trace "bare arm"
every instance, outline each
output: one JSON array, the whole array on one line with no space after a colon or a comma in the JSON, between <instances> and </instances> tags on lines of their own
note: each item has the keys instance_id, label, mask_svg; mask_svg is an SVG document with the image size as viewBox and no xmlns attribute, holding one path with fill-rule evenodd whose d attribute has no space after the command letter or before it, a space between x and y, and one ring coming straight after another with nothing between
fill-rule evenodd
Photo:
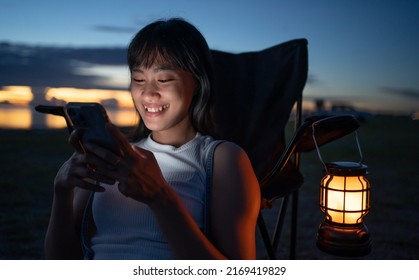
<instances>
[{"instance_id":1,"label":"bare arm","mask_svg":"<svg viewBox=\"0 0 419 280\"><path fill-rule=\"evenodd\" d=\"M247 155L241 148L234 144L228 142L220 145L217 149L215 156L213 185L212 212L212 219L211 224L214 241L218 248L227 256L232 259L256 259L256 224L257 218L260 208L260 188L249 159Z\"/></svg>"},{"instance_id":2,"label":"bare arm","mask_svg":"<svg viewBox=\"0 0 419 280\"><path fill-rule=\"evenodd\" d=\"M45 251L45 257L48 259L82 259L82 254L79 235L80 235L81 211L82 200L87 200L88 196L85 194L81 194L82 190L75 189L66 194L63 193L59 194L55 193L54 196L50 219L46 233L44 249ZM75 201L73 197L79 197Z\"/></svg>"},{"instance_id":3,"label":"bare arm","mask_svg":"<svg viewBox=\"0 0 419 280\"><path fill-rule=\"evenodd\" d=\"M78 259L82 258L82 253L80 243L80 233L82 216L91 191L103 191L103 188L84 180L88 177L90 171L86 166L85 155L78 153L74 153L70 159L63 164L56 176L54 183L54 195L50 218L45 238L44 249L46 259ZM102 178L101 175L92 173L90 176L102 181L110 183L115 182L106 178Z\"/></svg>"}]
</instances>

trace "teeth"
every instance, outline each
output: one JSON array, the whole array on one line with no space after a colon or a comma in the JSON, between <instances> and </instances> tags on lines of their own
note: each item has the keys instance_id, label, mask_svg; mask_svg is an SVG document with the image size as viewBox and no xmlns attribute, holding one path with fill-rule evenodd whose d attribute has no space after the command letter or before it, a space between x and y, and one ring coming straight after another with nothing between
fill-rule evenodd
<instances>
[{"instance_id":1,"label":"teeth","mask_svg":"<svg viewBox=\"0 0 419 280\"><path fill-rule=\"evenodd\" d=\"M164 106L157 107L153 107L153 108L145 106L144 107L147 112L150 112L155 113L160 112L168 108L170 106L168 105L162 105Z\"/></svg>"}]
</instances>

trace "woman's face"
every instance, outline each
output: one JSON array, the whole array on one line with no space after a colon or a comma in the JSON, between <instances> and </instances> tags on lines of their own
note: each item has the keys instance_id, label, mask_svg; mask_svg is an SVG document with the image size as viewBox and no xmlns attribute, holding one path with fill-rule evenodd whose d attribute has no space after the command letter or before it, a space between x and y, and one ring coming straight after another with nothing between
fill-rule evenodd
<instances>
[{"instance_id":1,"label":"woman's face","mask_svg":"<svg viewBox=\"0 0 419 280\"><path fill-rule=\"evenodd\" d=\"M157 63L148 68L143 67L133 68L131 74L131 93L136 107L146 127L154 133L170 132L173 133L186 133L185 129L191 129L192 126L189 117L189 109L196 87L196 82L194 78L190 73L173 66L161 63Z\"/></svg>"}]
</instances>

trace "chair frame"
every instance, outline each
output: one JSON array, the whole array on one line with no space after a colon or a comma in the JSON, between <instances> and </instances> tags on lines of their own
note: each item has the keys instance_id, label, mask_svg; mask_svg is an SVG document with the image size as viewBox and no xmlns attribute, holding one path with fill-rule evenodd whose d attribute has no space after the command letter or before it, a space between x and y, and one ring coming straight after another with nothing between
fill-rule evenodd
<instances>
[{"instance_id":1,"label":"chair frame","mask_svg":"<svg viewBox=\"0 0 419 280\"><path fill-rule=\"evenodd\" d=\"M275 227L271 237L267 229L267 226L262 213L262 208L259 212L257 224L268 255L269 259L277 259L277 255L276 253L279 243L284 222L285 222L286 212L289 204L289 200L292 199L291 212L290 246L289 251L289 259L296 259L297 228L298 212L298 205L299 191L298 189L293 192L283 197L278 212ZM286 162L293 156L293 164L296 170L300 170L300 152L293 149L289 145L289 149L286 149L286 153L283 153L275 168L272 170L271 174L278 172L282 172ZM301 127L302 121L302 105L303 99L301 94L297 99L295 103L295 116L294 131ZM262 180L261 184L262 184L270 179L266 177ZM277 169L278 166L281 169Z\"/></svg>"}]
</instances>

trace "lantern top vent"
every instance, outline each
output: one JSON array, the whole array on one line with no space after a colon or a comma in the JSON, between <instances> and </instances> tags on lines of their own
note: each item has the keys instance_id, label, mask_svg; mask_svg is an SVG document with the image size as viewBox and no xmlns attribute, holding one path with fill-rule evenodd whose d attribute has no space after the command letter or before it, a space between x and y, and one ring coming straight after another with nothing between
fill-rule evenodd
<instances>
[{"instance_id":1,"label":"lantern top vent","mask_svg":"<svg viewBox=\"0 0 419 280\"><path fill-rule=\"evenodd\" d=\"M340 162L336 162L326 163L327 172L331 175L342 176L362 176L367 174L367 166L361 163L353 162L349 162L344 161Z\"/></svg>"}]
</instances>

